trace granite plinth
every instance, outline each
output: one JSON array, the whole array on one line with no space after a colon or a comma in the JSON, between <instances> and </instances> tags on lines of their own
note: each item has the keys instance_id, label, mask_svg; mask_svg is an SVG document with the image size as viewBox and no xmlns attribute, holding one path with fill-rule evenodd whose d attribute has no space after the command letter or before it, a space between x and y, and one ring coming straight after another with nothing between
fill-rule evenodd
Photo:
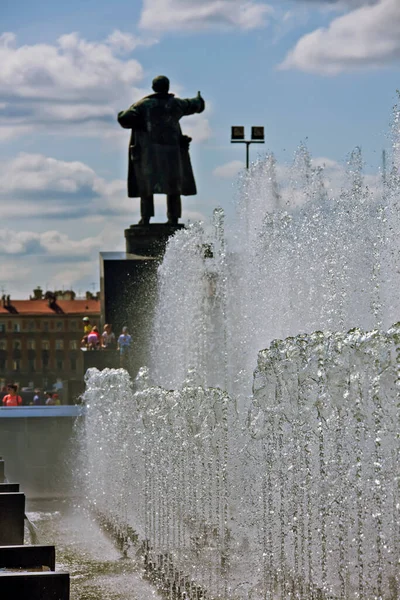
<instances>
[{"instance_id":1,"label":"granite plinth","mask_svg":"<svg viewBox=\"0 0 400 600\"><path fill-rule=\"evenodd\" d=\"M83 351L83 361L84 373L89 368L95 367L99 370L102 370L106 368L118 369L120 366L120 356L118 350L105 350L93 351L87 350L89 351Z\"/></svg>"},{"instance_id":2,"label":"granite plinth","mask_svg":"<svg viewBox=\"0 0 400 600\"><path fill-rule=\"evenodd\" d=\"M4 483L5 481L5 462L0 457L0 483Z\"/></svg>"},{"instance_id":3,"label":"granite plinth","mask_svg":"<svg viewBox=\"0 0 400 600\"><path fill-rule=\"evenodd\" d=\"M4 493L0 495L0 546L17 545L22 545L24 542L24 527L25 505L25 495L22 493ZM2 597L0 593L0 598Z\"/></svg>"},{"instance_id":4,"label":"granite plinth","mask_svg":"<svg viewBox=\"0 0 400 600\"><path fill-rule=\"evenodd\" d=\"M138 369L147 362L152 316L157 294L156 287L158 262L157 258L124 253L112 252L100 253L100 281L102 322L111 324L117 338L120 334L123 326L127 326L133 340L131 352L126 367L134 378Z\"/></svg>"},{"instance_id":5,"label":"granite plinth","mask_svg":"<svg viewBox=\"0 0 400 600\"><path fill-rule=\"evenodd\" d=\"M164 253L168 239L178 231L184 228L183 224L174 225L158 223L152 223L148 225L131 225L130 228L125 230L126 252L132 254L136 254L145 256L162 257Z\"/></svg>"},{"instance_id":6,"label":"granite plinth","mask_svg":"<svg viewBox=\"0 0 400 600\"><path fill-rule=\"evenodd\" d=\"M120 334L123 326L127 326L133 341L130 356L123 366L128 369L132 377L135 377L139 368L148 362L152 320L157 297L157 270L165 250L168 239L178 231L184 228L184 225L169 225L157 223L146 225L133 225L125 231L126 246L127 252L108 252L100 253L100 292L102 324L110 323L117 338Z\"/></svg>"},{"instance_id":7,"label":"granite plinth","mask_svg":"<svg viewBox=\"0 0 400 600\"><path fill-rule=\"evenodd\" d=\"M1 600L15 600L19 599L34 600L69 600L70 586L69 574L65 573L59 573L47 572L45 573L8 573L0 574L0 596Z\"/></svg>"},{"instance_id":8,"label":"granite plinth","mask_svg":"<svg viewBox=\"0 0 400 600\"><path fill-rule=\"evenodd\" d=\"M14 569L18 568L23 569L30 569L39 568L44 566L50 569L50 571L55 571L55 547L51 545L20 545L16 546L0 546L0 569L4 568L9 569Z\"/></svg>"},{"instance_id":9,"label":"granite plinth","mask_svg":"<svg viewBox=\"0 0 400 600\"><path fill-rule=\"evenodd\" d=\"M19 484L15 483L0 483L0 493L18 492L20 491L19 486Z\"/></svg>"}]
</instances>

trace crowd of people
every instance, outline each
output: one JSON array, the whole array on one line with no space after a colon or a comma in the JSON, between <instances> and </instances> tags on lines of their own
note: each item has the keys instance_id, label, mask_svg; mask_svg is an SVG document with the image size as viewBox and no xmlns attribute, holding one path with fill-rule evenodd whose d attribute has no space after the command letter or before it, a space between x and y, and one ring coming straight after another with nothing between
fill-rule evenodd
<instances>
[{"instance_id":1,"label":"crowd of people","mask_svg":"<svg viewBox=\"0 0 400 600\"><path fill-rule=\"evenodd\" d=\"M88 317L84 317L83 320L84 325L83 330L84 335L81 341L81 348L87 350L114 349L118 349L123 353L131 347L132 338L128 332L128 328L124 326L118 340L112 330L112 324L105 324L101 335L96 324L92 326Z\"/></svg>"},{"instance_id":2,"label":"crowd of people","mask_svg":"<svg viewBox=\"0 0 400 600\"><path fill-rule=\"evenodd\" d=\"M2 398L1 402L3 407L34 406L53 406L60 405L61 401L58 393L51 391L43 391L38 388L34 390L33 398L29 399L19 393L18 385L13 383L8 383L1 391Z\"/></svg>"},{"instance_id":3,"label":"crowd of people","mask_svg":"<svg viewBox=\"0 0 400 600\"><path fill-rule=\"evenodd\" d=\"M125 366L132 346L132 337L128 331L128 327L124 326L121 333L117 339L112 329L112 324L105 324L101 335L97 326L90 323L90 319L87 317L83 317L83 337L81 341L81 350L118 350L121 358L121 366Z\"/></svg>"},{"instance_id":4,"label":"crowd of people","mask_svg":"<svg viewBox=\"0 0 400 600\"><path fill-rule=\"evenodd\" d=\"M129 364L129 357L132 346L132 337L128 331L128 327L124 326L121 333L117 339L112 329L112 324L106 324L101 335L96 325L91 325L89 317L83 317L83 337L81 341L81 350L114 350L119 352L121 367L128 368ZM56 386L54 391L43 391L36 387L32 395L28 399L22 390L19 394L18 385L14 383L9 383L0 390L0 401L3 407L34 406L49 406L60 405L61 401Z\"/></svg>"}]
</instances>

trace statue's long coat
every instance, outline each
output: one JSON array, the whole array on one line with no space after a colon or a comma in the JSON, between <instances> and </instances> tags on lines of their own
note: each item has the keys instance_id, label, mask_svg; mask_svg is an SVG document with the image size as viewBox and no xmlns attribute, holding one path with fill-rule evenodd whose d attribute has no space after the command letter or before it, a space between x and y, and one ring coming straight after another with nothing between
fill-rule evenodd
<instances>
[{"instance_id":1,"label":"statue's long coat","mask_svg":"<svg viewBox=\"0 0 400 600\"><path fill-rule=\"evenodd\" d=\"M179 122L182 117L204 111L204 102L202 98L184 99L175 98L173 94L161 93L155 93L132 105L129 109L118 114L118 120L121 126L128 129L132 129L129 151L128 190L128 197L143 197L158 193L170 195L195 195L197 192L188 150L188 144L184 142Z\"/></svg>"}]
</instances>

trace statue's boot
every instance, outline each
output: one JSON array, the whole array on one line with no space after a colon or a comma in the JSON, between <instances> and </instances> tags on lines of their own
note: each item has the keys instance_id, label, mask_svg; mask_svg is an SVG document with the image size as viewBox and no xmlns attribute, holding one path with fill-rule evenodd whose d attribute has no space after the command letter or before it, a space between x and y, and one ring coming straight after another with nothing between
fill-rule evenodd
<instances>
[{"instance_id":1,"label":"statue's boot","mask_svg":"<svg viewBox=\"0 0 400 600\"><path fill-rule=\"evenodd\" d=\"M153 194L148 196L143 196L140 200L141 218L138 224L141 225L149 225L150 218L154 216L154 198Z\"/></svg>"},{"instance_id":2,"label":"statue's boot","mask_svg":"<svg viewBox=\"0 0 400 600\"><path fill-rule=\"evenodd\" d=\"M182 208L181 203L181 198L179 194L175 195L167 195L167 219L168 217L167 225L178 225L179 218L181 217Z\"/></svg>"}]
</instances>

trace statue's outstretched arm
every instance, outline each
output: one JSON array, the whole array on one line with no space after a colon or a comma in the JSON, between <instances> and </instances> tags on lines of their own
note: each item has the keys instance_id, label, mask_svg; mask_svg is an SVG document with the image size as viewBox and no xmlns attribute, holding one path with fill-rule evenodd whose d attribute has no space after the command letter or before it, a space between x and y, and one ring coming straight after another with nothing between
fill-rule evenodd
<instances>
[{"instance_id":1,"label":"statue's outstretched arm","mask_svg":"<svg viewBox=\"0 0 400 600\"><path fill-rule=\"evenodd\" d=\"M181 108L183 115L181 116L188 116L196 113L200 113L204 111L205 107L205 102L199 91L197 97L190 99L183 99L178 101L181 103Z\"/></svg>"}]
</instances>

